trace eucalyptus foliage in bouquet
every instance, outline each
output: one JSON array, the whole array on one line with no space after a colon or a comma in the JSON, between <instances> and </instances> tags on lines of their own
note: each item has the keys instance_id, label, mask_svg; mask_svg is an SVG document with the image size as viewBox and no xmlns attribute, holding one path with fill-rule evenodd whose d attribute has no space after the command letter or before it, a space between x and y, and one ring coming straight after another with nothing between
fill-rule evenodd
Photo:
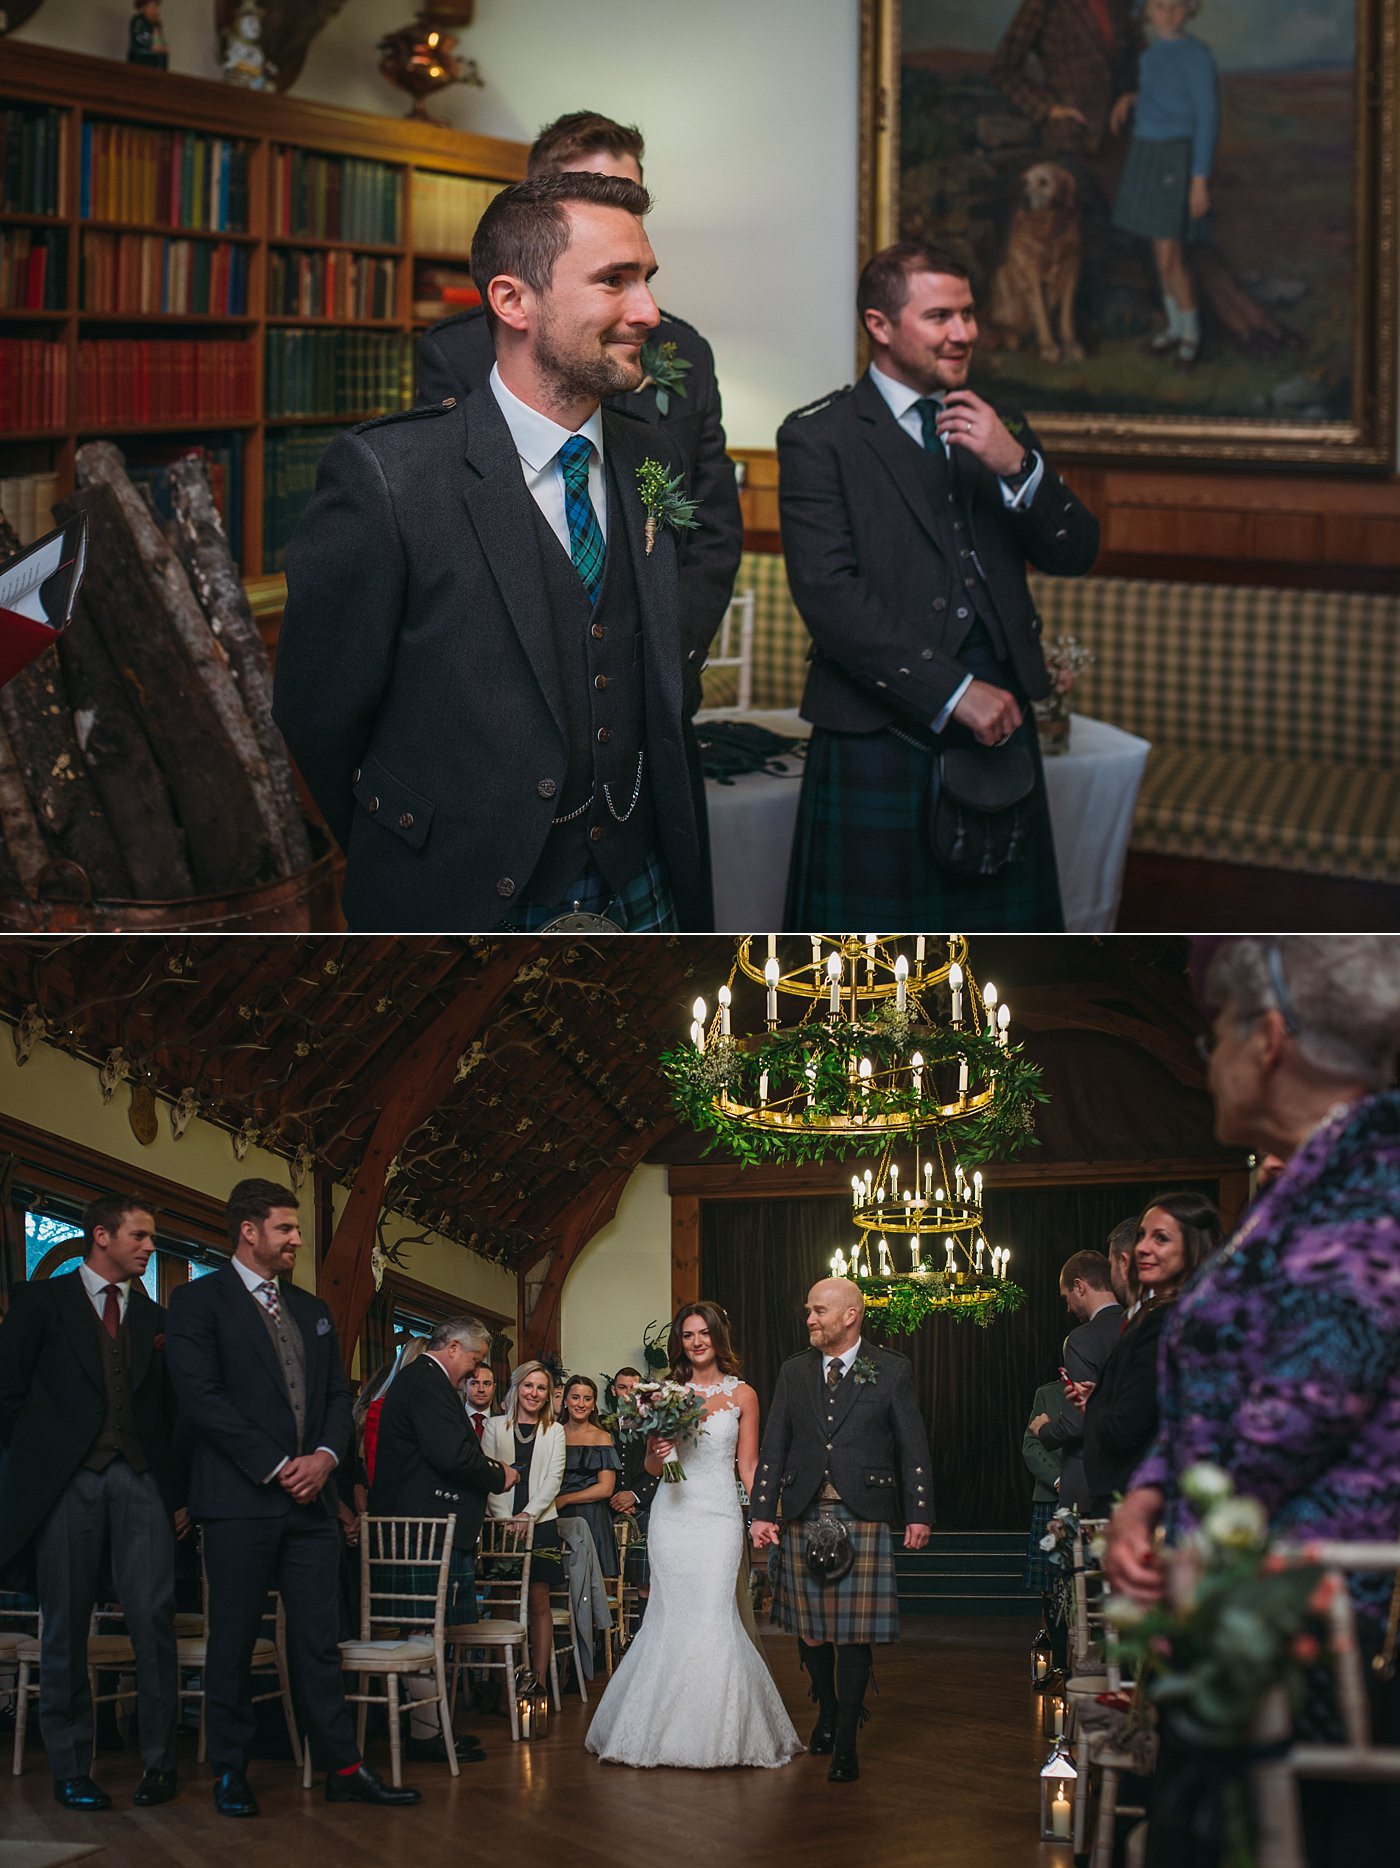
<instances>
[{"instance_id":1,"label":"eucalyptus foliage in bouquet","mask_svg":"<svg viewBox=\"0 0 1400 1868\"><path fill-rule=\"evenodd\" d=\"M620 1398L615 1412L602 1416L604 1425L617 1431L625 1442L654 1436L671 1441L688 1432L697 1435L705 1430L702 1425L706 1410L704 1398L686 1385L670 1380L640 1382L631 1394ZM664 1463L661 1478L668 1483L682 1482L686 1476L680 1460L674 1457Z\"/></svg>"},{"instance_id":2,"label":"eucalyptus foliage in bouquet","mask_svg":"<svg viewBox=\"0 0 1400 1868\"><path fill-rule=\"evenodd\" d=\"M1294 1559L1272 1549L1267 1515L1258 1500L1236 1494L1230 1474L1204 1462L1186 1470L1182 1490L1199 1523L1168 1556L1168 1591L1164 1602L1145 1609L1123 1597L1111 1597L1106 1609L1124 1659L1136 1672L1139 1697L1154 1706L1180 1746L1215 1756L1214 1783L1223 1794L1224 1833L1218 1838L1227 1868L1249 1868L1254 1860L1254 1820L1249 1788L1252 1734L1261 1705L1271 1692L1282 1688L1295 1715L1306 1697L1308 1671L1324 1653L1321 1620L1336 1585L1315 1562Z\"/></svg>"}]
</instances>

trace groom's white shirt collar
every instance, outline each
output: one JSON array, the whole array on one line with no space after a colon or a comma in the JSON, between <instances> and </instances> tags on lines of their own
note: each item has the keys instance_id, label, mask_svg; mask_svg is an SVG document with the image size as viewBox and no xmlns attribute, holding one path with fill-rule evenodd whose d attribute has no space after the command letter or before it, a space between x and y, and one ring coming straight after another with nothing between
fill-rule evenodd
<instances>
[{"instance_id":1,"label":"groom's white shirt collar","mask_svg":"<svg viewBox=\"0 0 1400 1868\"><path fill-rule=\"evenodd\" d=\"M858 1338L855 1344L838 1358L822 1354L822 1372L824 1381L829 1379L829 1370L833 1362L840 1362L843 1377L848 1373L855 1359L859 1356L861 1348L861 1339Z\"/></svg>"},{"instance_id":2,"label":"groom's white shirt collar","mask_svg":"<svg viewBox=\"0 0 1400 1868\"><path fill-rule=\"evenodd\" d=\"M570 431L522 401L503 383L498 366L494 364L488 384L511 433L527 486L540 511L566 551L570 550L562 469L558 462L559 450L574 432L592 443L588 481L590 497L605 543L608 531L606 489L603 468L604 429L602 407L598 406L577 431Z\"/></svg>"}]
</instances>

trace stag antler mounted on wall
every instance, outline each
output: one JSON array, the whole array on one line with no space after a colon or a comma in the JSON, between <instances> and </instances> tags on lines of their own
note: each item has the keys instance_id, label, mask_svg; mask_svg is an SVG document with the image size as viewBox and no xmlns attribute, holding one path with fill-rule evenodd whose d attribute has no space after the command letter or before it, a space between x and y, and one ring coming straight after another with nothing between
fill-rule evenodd
<instances>
[{"instance_id":1,"label":"stag antler mounted on wall","mask_svg":"<svg viewBox=\"0 0 1400 1868\"><path fill-rule=\"evenodd\" d=\"M268 60L275 69L275 87L278 92L286 92L299 78L309 49L316 36L344 7L346 0L263 0L264 27L261 44ZM215 0L215 26L217 43L223 44L223 36L238 10L238 0Z\"/></svg>"}]
</instances>

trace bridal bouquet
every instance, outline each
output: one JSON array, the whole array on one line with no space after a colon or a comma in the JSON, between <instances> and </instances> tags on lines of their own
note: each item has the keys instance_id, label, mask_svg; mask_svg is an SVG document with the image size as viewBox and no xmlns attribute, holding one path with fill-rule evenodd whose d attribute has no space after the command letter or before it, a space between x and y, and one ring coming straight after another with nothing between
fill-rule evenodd
<instances>
[{"instance_id":1,"label":"bridal bouquet","mask_svg":"<svg viewBox=\"0 0 1400 1868\"><path fill-rule=\"evenodd\" d=\"M670 1380L640 1382L632 1393L621 1398L614 1413L603 1417L605 1425L616 1430L625 1441L654 1436L673 1441L686 1431L700 1432L706 1409L704 1399L686 1385ZM671 1458L663 1464L662 1479L669 1483L683 1481L686 1476L679 1459Z\"/></svg>"}]
</instances>

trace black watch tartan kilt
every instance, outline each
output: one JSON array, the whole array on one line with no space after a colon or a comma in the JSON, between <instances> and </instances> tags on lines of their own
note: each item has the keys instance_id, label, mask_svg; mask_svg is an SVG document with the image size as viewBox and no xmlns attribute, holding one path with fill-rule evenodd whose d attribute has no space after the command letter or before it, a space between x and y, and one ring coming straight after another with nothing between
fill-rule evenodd
<instances>
[{"instance_id":1,"label":"black watch tartan kilt","mask_svg":"<svg viewBox=\"0 0 1400 1868\"><path fill-rule=\"evenodd\" d=\"M814 1504L802 1518L783 1527L770 1619L773 1624L809 1643L882 1644L900 1640L897 1588L890 1526L860 1519L843 1503ZM806 1527L826 1515L843 1522L854 1549L854 1562L848 1574L836 1582L823 1582L812 1573L805 1559Z\"/></svg>"}]
</instances>

